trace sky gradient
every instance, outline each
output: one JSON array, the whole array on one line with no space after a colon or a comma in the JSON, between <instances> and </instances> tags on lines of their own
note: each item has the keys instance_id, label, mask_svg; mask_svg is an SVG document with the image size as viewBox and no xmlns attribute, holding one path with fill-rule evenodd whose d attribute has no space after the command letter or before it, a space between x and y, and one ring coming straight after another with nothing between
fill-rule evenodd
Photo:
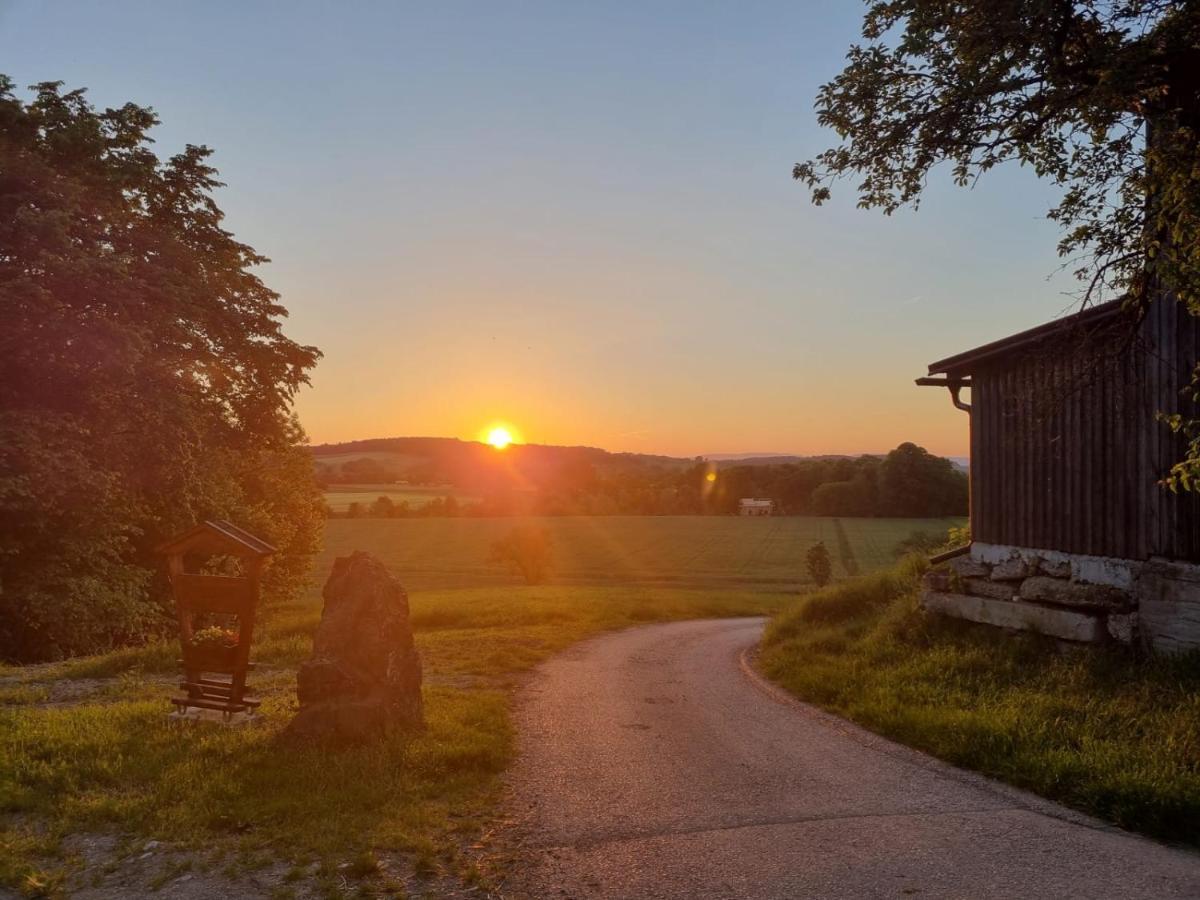
<instances>
[{"instance_id":1,"label":"sky gradient","mask_svg":"<svg viewBox=\"0 0 1200 900\"><path fill-rule=\"evenodd\" d=\"M154 107L164 122L155 132L160 156L197 142L212 145L225 187L218 197L232 232L274 260L259 273L292 311L286 331L325 354L297 408L314 443L399 435L475 436L493 420L511 421L525 441L682 455L751 451L818 453L878 452L910 439L946 455L966 455L967 421L941 390L913 386L928 362L1055 317L1069 307L1073 280L1058 271L1057 229L1043 218L1056 193L1020 168L997 169L968 192L936 172L920 211L887 216L855 209L852 184L819 209L790 177L792 165L832 143L812 112L817 88L839 72L863 7L847 2L308 4L40 3L0 1L0 69L22 85L53 79L86 87L97 106L133 101Z\"/></svg>"}]
</instances>

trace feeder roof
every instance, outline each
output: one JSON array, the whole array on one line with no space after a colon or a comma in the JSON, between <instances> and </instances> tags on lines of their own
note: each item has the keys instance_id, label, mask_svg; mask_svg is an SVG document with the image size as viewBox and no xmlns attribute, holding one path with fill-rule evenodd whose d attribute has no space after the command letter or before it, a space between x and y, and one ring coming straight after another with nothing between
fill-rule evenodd
<instances>
[{"instance_id":1,"label":"feeder roof","mask_svg":"<svg viewBox=\"0 0 1200 900\"><path fill-rule=\"evenodd\" d=\"M158 552L167 555L195 552L214 554L227 554L244 558L267 556L274 553L276 548L252 534L225 520L206 520L187 531L161 544L156 548Z\"/></svg>"}]
</instances>

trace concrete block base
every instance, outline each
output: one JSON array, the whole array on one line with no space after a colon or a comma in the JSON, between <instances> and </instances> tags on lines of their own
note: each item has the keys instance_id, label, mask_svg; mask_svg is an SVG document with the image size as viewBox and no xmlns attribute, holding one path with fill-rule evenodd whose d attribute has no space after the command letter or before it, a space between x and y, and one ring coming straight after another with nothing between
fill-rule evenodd
<instances>
[{"instance_id":1,"label":"concrete block base","mask_svg":"<svg viewBox=\"0 0 1200 900\"><path fill-rule=\"evenodd\" d=\"M922 596L922 605L930 611L985 624L1034 632L1066 640L1091 643L1103 641L1108 637L1104 619L1077 611L1057 609L1015 601L998 600L961 594L926 591Z\"/></svg>"},{"instance_id":2,"label":"concrete block base","mask_svg":"<svg viewBox=\"0 0 1200 900\"><path fill-rule=\"evenodd\" d=\"M204 723L218 725L224 727L249 727L259 725L263 720L263 716L253 712L242 712L234 713L228 716L218 710L189 707L186 711L175 710L167 715L168 722L185 724Z\"/></svg>"}]
</instances>

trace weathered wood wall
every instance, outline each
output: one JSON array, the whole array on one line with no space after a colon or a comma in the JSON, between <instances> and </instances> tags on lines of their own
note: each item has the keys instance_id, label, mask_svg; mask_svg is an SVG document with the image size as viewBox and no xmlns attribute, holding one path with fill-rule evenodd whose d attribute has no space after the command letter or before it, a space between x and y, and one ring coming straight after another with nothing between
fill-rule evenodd
<instances>
[{"instance_id":1,"label":"weathered wood wall","mask_svg":"<svg viewBox=\"0 0 1200 900\"><path fill-rule=\"evenodd\" d=\"M1200 562L1200 499L1194 494L1174 495L1157 483L1183 452L1183 441L1155 418L1158 411L1195 413L1197 406L1183 393L1200 353L1200 322L1174 301L1153 303L1131 339L1129 325L1113 324L1093 331L1071 330L1037 348L994 359L972 369L971 491L973 538L992 543L1132 559L1159 557Z\"/></svg>"}]
</instances>

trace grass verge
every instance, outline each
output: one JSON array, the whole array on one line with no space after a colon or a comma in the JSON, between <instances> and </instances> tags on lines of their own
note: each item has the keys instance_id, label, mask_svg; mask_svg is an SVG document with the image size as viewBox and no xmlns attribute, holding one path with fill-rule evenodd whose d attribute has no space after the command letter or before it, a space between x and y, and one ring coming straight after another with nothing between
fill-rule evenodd
<instances>
[{"instance_id":1,"label":"grass verge","mask_svg":"<svg viewBox=\"0 0 1200 900\"><path fill-rule=\"evenodd\" d=\"M598 632L651 621L767 613L779 607L786 597L758 592L556 586L421 591L411 598L412 617L425 672L426 733L395 736L374 746L332 753L291 747L277 740L295 707L295 668L308 654L321 610L312 602L278 611L265 625L253 656L260 667L251 680L263 703L266 725L245 730L172 726L166 719L177 646L161 644L56 665L6 671L0 712L0 882L36 894L57 883L53 857L67 835L105 831L163 841L182 846L299 861L342 862L378 851L410 854L416 871L453 871L461 838L478 833L498 793L499 777L513 755L508 690L521 673L561 648Z\"/></svg>"},{"instance_id":2,"label":"grass verge","mask_svg":"<svg viewBox=\"0 0 1200 900\"><path fill-rule=\"evenodd\" d=\"M1034 635L1011 636L992 628L926 614L917 604L918 584L924 561L911 558L890 572L868 576L809 595L780 614L767 630L759 663L765 674L799 697L951 763L992 776L1127 828L1172 841L1200 846L1200 655L1138 658L1121 649L1092 649L1064 652L1052 640Z\"/></svg>"}]
</instances>

